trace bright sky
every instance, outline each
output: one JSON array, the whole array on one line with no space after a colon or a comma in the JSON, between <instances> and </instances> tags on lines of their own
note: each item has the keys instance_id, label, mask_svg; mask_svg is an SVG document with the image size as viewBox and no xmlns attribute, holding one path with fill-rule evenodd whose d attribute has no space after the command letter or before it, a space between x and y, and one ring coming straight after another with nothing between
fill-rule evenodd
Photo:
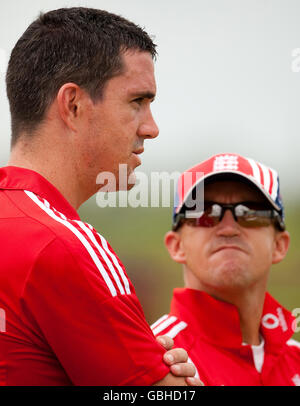
<instances>
[{"instance_id":1,"label":"bright sky","mask_svg":"<svg viewBox=\"0 0 300 406\"><path fill-rule=\"evenodd\" d=\"M300 171L300 68L297 57L300 46L300 2L296 0L285 2L281 0L118 0L77 1L65 0L11 0L0 4L0 107L1 111L0 134L0 165L5 165L9 151L10 127L9 111L4 82L7 58L16 41L39 12L67 6L86 6L105 9L122 15L144 27L150 34L155 36L159 54L156 64L156 74L158 89L157 98L153 105L153 112L160 129L160 137L146 144L141 170L152 170L182 171L215 153L224 152L236 152L256 159L277 169L281 175L282 189L286 197L297 197L300 201L300 192L297 176Z\"/></svg>"}]
</instances>

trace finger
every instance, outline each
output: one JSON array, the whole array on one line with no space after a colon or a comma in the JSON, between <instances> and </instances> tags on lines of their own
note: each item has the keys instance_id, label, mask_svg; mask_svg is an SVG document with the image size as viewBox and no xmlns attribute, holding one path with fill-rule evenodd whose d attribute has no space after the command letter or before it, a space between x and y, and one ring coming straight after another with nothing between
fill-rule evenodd
<instances>
[{"instance_id":1,"label":"finger","mask_svg":"<svg viewBox=\"0 0 300 406\"><path fill-rule=\"evenodd\" d=\"M205 386L203 382L198 378L192 377L186 377L186 379L185 380L188 386Z\"/></svg>"},{"instance_id":2,"label":"finger","mask_svg":"<svg viewBox=\"0 0 300 406\"><path fill-rule=\"evenodd\" d=\"M195 366L193 364L185 362L186 363L177 363L173 365L171 365L170 369L173 375L183 377L194 377L196 372Z\"/></svg>"},{"instance_id":3,"label":"finger","mask_svg":"<svg viewBox=\"0 0 300 406\"><path fill-rule=\"evenodd\" d=\"M174 348L176 349L172 349L166 352L163 357L164 360L167 365L170 365L178 363L183 363L187 362L188 358L188 354L187 353L184 349L180 348Z\"/></svg>"},{"instance_id":4,"label":"finger","mask_svg":"<svg viewBox=\"0 0 300 406\"><path fill-rule=\"evenodd\" d=\"M160 336L156 337L156 340L167 350L169 350L173 347L174 343L173 339L165 335Z\"/></svg>"}]
</instances>

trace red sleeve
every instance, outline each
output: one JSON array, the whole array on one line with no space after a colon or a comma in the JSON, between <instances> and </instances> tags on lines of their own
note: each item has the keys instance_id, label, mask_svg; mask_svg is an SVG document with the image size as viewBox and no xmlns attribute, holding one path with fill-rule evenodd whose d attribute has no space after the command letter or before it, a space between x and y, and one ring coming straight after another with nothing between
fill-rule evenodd
<instances>
[{"instance_id":1,"label":"red sleeve","mask_svg":"<svg viewBox=\"0 0 300 406\"><path fill-rule=\"evenodd\" d=\"M112 296L109 292L100 274L86 254L73 252L59 239L55 239L43 251L39 256L28 278L23 294L23 305L35 319L46 340L74 385L95 385L100 386L113 385L150 385L161 379L169 372L169 368L164 364L162 357L165 350L157 343L149 326L146 321L140 304L133 290L128 294Z\"/></svg>"}]
</instances>

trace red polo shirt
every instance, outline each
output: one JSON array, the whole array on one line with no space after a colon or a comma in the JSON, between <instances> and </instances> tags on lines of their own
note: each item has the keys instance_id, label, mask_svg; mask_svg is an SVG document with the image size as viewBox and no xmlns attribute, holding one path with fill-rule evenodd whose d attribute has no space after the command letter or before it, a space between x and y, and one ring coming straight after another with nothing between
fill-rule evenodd
<instances>
[{"instance_id":1,"label":"red polo shirt","mask_svg":"<svg viewBox=\"0 0 300 406\"><path fill-rule=\"evenodd\" d=\"M133 287L121 262L109 244L92 226L81 221L77 213L54 186L36 172L16 167L0 168L0 242L1 250L0 273L0 385L150 385L161 379L170 371L162 360L164 350L156 341L146 321Z\"/></svg>"},{"instance_id":2,"label":"red polo shirt","mask_svg":"<svg viewBox=\"0 0 300 406\"><path fill-rule=\"evenodd\" d=\"M197 369L199 377L205 385L256 386L288 386L293 385L300 386L300 343L292 339L294 318L290 312L285 309L267 293L265 299L260 332L262 341L260 346L252 346L242 343L242 337L240 329L239 315L236 306L220 301L201 291L186 288L184 289L175 289L172 301L170 314L162 317L151 326L155 335L166 334L173 338L177 347L185 348Z\"/></svg>"}]
</instances>

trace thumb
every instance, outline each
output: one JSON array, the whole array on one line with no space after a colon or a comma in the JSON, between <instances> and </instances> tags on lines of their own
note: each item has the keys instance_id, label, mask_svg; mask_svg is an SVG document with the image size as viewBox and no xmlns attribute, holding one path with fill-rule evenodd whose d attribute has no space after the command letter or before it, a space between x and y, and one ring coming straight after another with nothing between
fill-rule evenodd
<instances>
[{"instance_id":1,"label":"thumb","mask_svg":"<svg viewBox=\"0 0 300 406\"><path fill-rule=\"evenodd\" d=\"M157 342L159 342L166 350L170 350L173 347L174 343L173 339L165 335L161 335L163 336L157 336L156 338Z\"/></svg>"}]
</instances>

